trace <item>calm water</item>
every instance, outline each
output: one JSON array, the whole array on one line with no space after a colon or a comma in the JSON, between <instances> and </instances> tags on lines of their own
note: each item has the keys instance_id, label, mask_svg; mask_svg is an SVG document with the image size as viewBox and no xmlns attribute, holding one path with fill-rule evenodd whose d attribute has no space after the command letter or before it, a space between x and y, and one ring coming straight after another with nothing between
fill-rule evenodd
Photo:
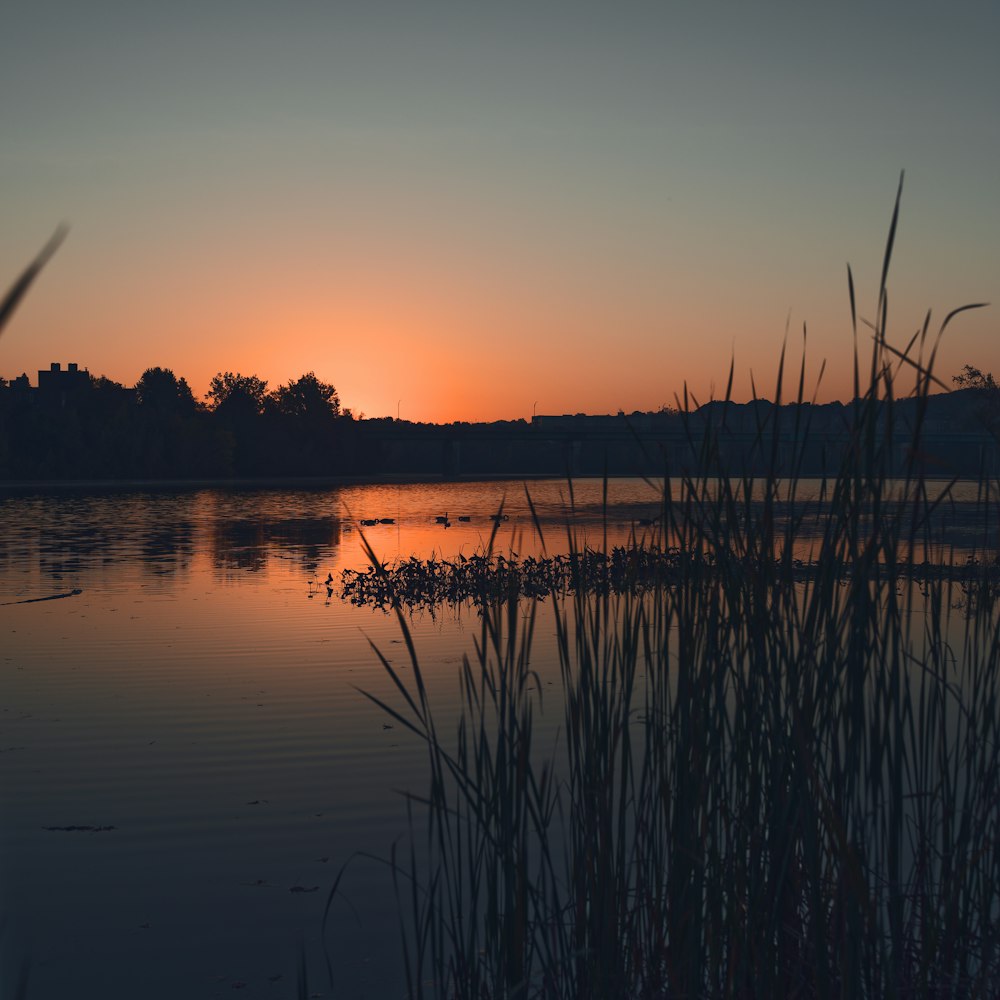
<instances>
[{"instance_id":1,"label":"calm water","mask_svg":"<svg viewBox=\"0 0 1000 1000\"><path fill-rule=\"evenodd\" d=\"M293 996L299 942L318 972L320 919L338 866L359 849L385 857L407 827L399 789L421 788L423 757L415 745L356 689L393 696L369 640L399 664L403 659L397 623L388 614L345 604L311 582L366 563L357 524L360 518L391 518L397 523L365 529L380 558L470 554L485 547L501 500L508 515L495 540L501 551L537 551L532 522L520 484L476 483L293 491L67 494L0 498L0 898L6 923L1 943L5 987L21 955L31 953L30 997L231 997L236 983L250 996ZM357 861L346 881L346 901L335 904L329 941L341 996L389 997L403 993L395 960L397 935L388 874L376 863ZM438 687L443 715L457 694L457 669L478 628L474 613L455 608L413 619L422 664ZM656 494L642 481L612 482L611 536L624 538L636 519L656 513ZM563 481L531 484L552 547L564 549L567 489ZM601 542L601 483L576 483L579 528ZM447 530L433 520L447 511L453 526ZM35 599L78 590L79 594L46 602Z\"/></svg>"},{"instance_id":2,"label":"calm water","mask_svg":"<svg viewBox=\"0 0 1000 1000\"><path fill-rule=\"evenodd\" d=\"M521 485L491 482L328 489L48 495L0 498L0 899L5 923L1 989L8 988L21 955L31 954L30 997L294 997L296 956L304 945L317 994L351 997L403 996L390 878L382 865L359 858L333 908L329 946L337 976L333 992L321 976L320 924L327 893L341 864L358 850L384 857L407 829L400 789L422 788L421 748L357 690L394 698L370 642L405 670L405 654L393 616L344 603L315 582L367 564L357 524L362 517L395 520L364 530L381 559L471 554L488 544L492 513L505 504L495 547L525 555L540 549ZM461 607L415 617L412 630L444 720L457 695L458 666L478 631L476 615ZM575 483L576 527L593 544L620 542L657 510L656 490L640 480L611 481L606 523L600 481ZM568 492L564 481L531 483L549 551L565 551ZM546 676L552 629L543 613L536 643L537 668ZM452 528L434 523L447 512Z\"/></svg>"}]
</instances>

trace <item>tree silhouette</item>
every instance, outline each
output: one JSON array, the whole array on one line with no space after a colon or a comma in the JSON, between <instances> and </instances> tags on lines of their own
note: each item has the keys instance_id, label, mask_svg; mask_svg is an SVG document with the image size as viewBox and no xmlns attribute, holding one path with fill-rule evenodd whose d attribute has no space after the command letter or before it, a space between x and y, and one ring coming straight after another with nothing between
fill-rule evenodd
<instances>
[{"instance_id":1,"label":"tree silhouette","mask_svg":"<svg viewBox=\"0 0 1000 1000\"><path fill-rule=\"evenodd\" d=\"M269 468L276 469L287 475L306 475L329 474L337 469L342 451L339 428L341 422L339 398L333 385L323 382L312 371L279 387L267 396L261 449L266 452Z\"/></svg>"},{"instance_id":2,"label":"tree silhouette","mask_svg":"<svg viewBox=\"0 0 1000 1000\"><path fill-rule=\"evenodd\" d=\"M212 409L217 412L228 410L233 410L244 413L262 414L267 396L267 382L254 375L246 375L230 372L219 372L212 378L206 398L210 400Z\"/></svg>"},{"instance_id":3,"label":"tree silhouette","mask_svg":"<svg viewBox=\"0 0 1000 1000\"><path fill-rule=\"evenodd\" d=\"M985 373L972 365L966 364L960 373L952 377L952 381L960 388L969 388L981 390L997 390L998 386L991 373Z\"/></svg>"},{"instance_id":4,"label":"tree silhouette","mask_svg":"<svg viewBox=\"0 0 1000 1000\"><path fill-rule=\"evenodd\" d=\"M270 475L273 464L274 446L265 431L264 412L268 397L267 382L254 375L229 372L221 372L212 378L207 396L212 405L212 420L217 429L227 435L227 452L231 457L226 464L229 473L244 476Z\"/></svg>"},{"instance_id":5,"label":"tree silhouette","mask_svg":"<svg viewBox=\"0 0 1000 1000\"><path fill-rule=\"evenodd\" d=\"M954 375L952 379L960 389L971 389L976 391L977 404L973 407L974 422L983 427L996 437L1000 437L1000 388L991 373L982 371L974 366L966 364L958 375Z\"/></svg>"},{"instance_id":6,"label":"tree silhouette","mask_svg":"<svg viewBox=\"0 0 1000 1000\"><path fill-rule=\"evenodd\" d=\"M151 367L146 370L135 385L137 400L141 407L162 416L190 416L196 411L197 405L190 387L184 378L179 378L169 368Z\"/></svg>"},{"instance_id":7,"label":"tree silhouette","mask_svg":"<svg viewBox=\"0 0 1000 1000\"><path fill-rule=\"evenodd\" d=\"M301 420L325 421L340 415L340 402L335 387L318 379L314 372L310 371L299 378L277 388L271 395L276 411L283 416Z\"/></svg>"}]
</instances>

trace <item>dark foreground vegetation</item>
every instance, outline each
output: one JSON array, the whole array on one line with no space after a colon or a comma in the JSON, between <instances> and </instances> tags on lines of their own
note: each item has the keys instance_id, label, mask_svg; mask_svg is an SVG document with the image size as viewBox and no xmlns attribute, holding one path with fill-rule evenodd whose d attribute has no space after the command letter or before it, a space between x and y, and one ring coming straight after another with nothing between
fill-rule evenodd
<instances>
[{"instance_id":1,"label":"dark foreground vegetation","mask_svg":"<svg viewBox=\"0 0 1000 1000\"><path fill-rule=\"evenodd\" d=\"M655 574L648 589L583 587L568 594L552 587L561 688L544 687L532 655L538 604L506 595L483 603L478 640L461 673L462 713L457 729L440 730L413 644L407 670L383 661L400 695L385 711L424 740L432 778L412 796L412 848L393 857L411 996L468 997L993 996L1000 985L1000 830L1000 615L989 578L916 580L906 569L920 553L921 538L894 518L874 514L870 527L860 531L858 513L877 510L882 482L862 475L845 482L832 505L817 571L801 577L790 560L768 556L786 551L791 536L770 534L763 520L745 530L741 539L760 560L751 574L714 515L744 493L743 484L706 513L693 495L670 512L684 551L716 556L677 561L667 579ZM556 743L540 744L537 722L554 711L563 718Z\"/></svg>"},{"instance_id":2,"label":"dark foreground vegetation","mask_svg":"<svg viewBox=\"0 0 1000 1000\"><path fill-rule=\"evenodd\" d=\"M405 589L427 569L374 566L367 579L395 610L410 655L406 667L381 659L398 696L380 704L395 725L408 728L426 747L430 781L410 795L411 838L388 859L398 896L408 996L445 998L986 997L1000 993L1000 608L990 570L996 543L960 572L915 573L935 548L934 517L952 487L927 483L915 458L900 472L894 452L896 393L901 369L917 372L910 456L919 455L936 342L925 335L900 352L885 340L885 278L883 274L869 372L842 466L831 480L818 525L809 525L817 554L806 573L795 557L803 523L777 512L795 505L797 476L732 477L730 469L680 477L663 490L661 552L671 552L669 572L651 571L640 586L569 586L562 570L539 585L554 616L561 688L544 686L533 650L540 605L490 552L482 554L478 638L461 671L461 716L455 729L440 727L409 627ZM599 578L614 560L572 546L559 567L593 566ZM555 713L561 722L555 743L541 745L538 721ZM996 505L996 486L982 480L982 503ZM804 454L809 429L802 423L793 436ZM336 906L349 864L329 897ZM438 573L449 584L471 572ZM490 574L509 584L489 591Z\"/></svg>"}]
</instances>

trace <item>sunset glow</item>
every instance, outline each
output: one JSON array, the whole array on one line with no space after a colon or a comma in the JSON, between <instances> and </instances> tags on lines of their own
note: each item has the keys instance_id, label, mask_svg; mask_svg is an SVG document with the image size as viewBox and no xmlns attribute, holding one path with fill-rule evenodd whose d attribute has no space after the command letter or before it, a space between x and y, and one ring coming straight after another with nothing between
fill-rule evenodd
<instances>
[{"instance_id":1,"label":"sunset glow","mask_svg":"<svg viewBox=\"0 0 1000 1000\"><path fill-rule=\"evenodd\" d=\"M529 419L533 413L634 411L673 405L686 384L700 401L721 392L735 358L737 398L771 394L785 332L796 365L806 324L809 385L827 361L818 399L847 399L851 390L851 335L845 264L854 266L861 317L870 317L898 176L907 171L892 275L890 329L905 344L931 308L937 320L962 303L1000 300L1000 206L994 178L1000 147L996 109L998 13L978 5L940 8L792 10L768 17L735 4L709 10L639 3L613 9L599 5L308 4L174 4L155 9L101 0L88 6L53 0L9 11L0 50L0 203L3 207L0 283L9 283L62 220L71 234L5 334L0 377L71 361L131 386L150 365L170 367L201 396L218 370L253 372L274 386L312 370L334 385L353 412L423 421ZM937 367L945 382L966 363L1000 369L995 309L964 317L942 345Z\"/></svg>"}]
</instances>

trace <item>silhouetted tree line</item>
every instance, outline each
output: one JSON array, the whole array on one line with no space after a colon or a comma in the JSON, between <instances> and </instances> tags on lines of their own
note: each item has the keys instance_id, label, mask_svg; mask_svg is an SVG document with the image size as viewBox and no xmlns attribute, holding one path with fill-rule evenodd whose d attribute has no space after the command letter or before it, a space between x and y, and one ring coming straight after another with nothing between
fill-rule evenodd
<instances>
[{"instance_id":1,"label":"silhouetted tree line","mask_svg":"<svg viewBox=\"0 0 1000 1000\"><path fill-rule=\"evenodd\" d=\"M708 463L751 474L764 471L775 454L767 435L795 426L808 427L800 470L808 476L837 470L855 404L774 404L762 399L745 404L712 401L685 415L672 411L611 416L571 415L489 423L420 424L386 418L361 420L342 408L335 388L310 372L274 389L255 375L221 371L212 379L204 402L196 399L187 382L166 368L148 368L132 388L72 367L62 373L56 364L31 387L26 376L0 383L0 480L159 479L310 477L341 475L624 475L674 473L682 467ZM932 472L970 474L1000 468L1000 391L992 375L967 365L954 379L956 390L929 397L922 425L932 437L920 457ZM907 426L918 424L915 400L896 403L896 449L901 464L909 452ZM702 441L716 441L706 452ZM798 418L786 412L798 406Z\"/></svg>"},{"instance_id":2,"label":"silhouetted tree line","mask_svg":"<svg viewBox=\"0 0 1000 1000\"><path fill-rule=\"evenodd\" d=\"M26 378L0 383L0 477L7 479L172 478L287 476L323 476L347 471L354 461L348 451L353 416L341 410L338 392L311 372L272 390L257 376L226 372L214 376L205 402L196 400L186 380L163 367L148 368L132 389L102 377L88 376L67 389L42 390L28 386Z\"/></svg>"}]
</instances>

